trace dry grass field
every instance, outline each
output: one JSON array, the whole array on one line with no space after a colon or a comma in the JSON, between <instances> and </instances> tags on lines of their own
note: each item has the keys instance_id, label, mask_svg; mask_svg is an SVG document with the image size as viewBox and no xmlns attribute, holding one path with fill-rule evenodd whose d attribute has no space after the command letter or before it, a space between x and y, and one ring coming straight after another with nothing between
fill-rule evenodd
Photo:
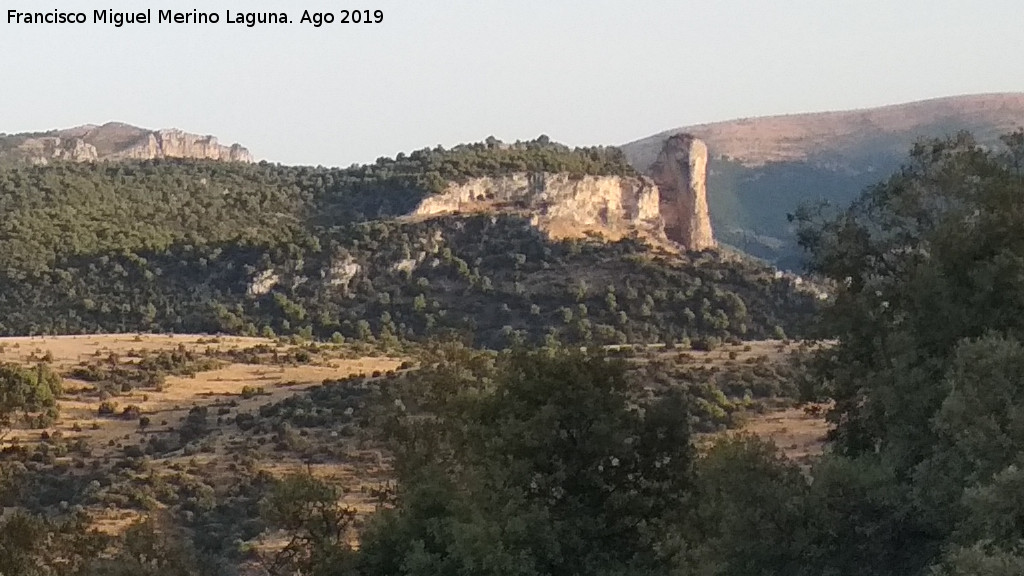
<instances>
[{"instance_id":1,"label":"dry grass field","mask_svg":"<svg viewBox=\"0 0 1024 576\"><path fill-rule=\"evenodd\" d=\"M140 388L106 399L117 404L115 414L100 415L101 395L96 394L93 383L66 376L76 367L97 363L130 366L149 353L187 350L203 357L221 357L225 352L259 350L266 357L268 348L285 357L299 347L263 338L187 335L118 335L0 338L0 361L30 365L44 360L64 375L64 397L59 400L60 419L44 430L17 429L5 439L4 445L34 446L46 438L58 437L68 444L83 442L91 460L116 461L127 446L144 445L151 437L172 435L194 408L206 408L213 414L226 416L257 412L261 406L280 401L329 380L386 373L397 370L405 359L382 356L353 357L351 351L325 346L306 363L287 362L254 364L219 361L215 368L190 375L169 375L160 386ZM308 464L297 455L261 444L255 448L258 470L278 476L307 469L344 487L345 503L366 514L375 506L369 490L388 479L388 463L375 446L353 446L344 461ZM221 418L217 418L218 425L203 440L203 450L195 454L179 450L151 458L151 467L154 473L172 475L174 471L186 466L204 476L230 482L238 449L253 451L252 444L233 426L220 426ZM139 511L108 507L91 511L96 527L107 532L118 532L140 515ZM119 412L126 406L139 408L129 418ZM144 416L149 425L139 425ZM57 461L71 461L69 455Z\"/></svg>"},{"instance_id":2,"label":"dry grass field","mask_svg":"<svg viewBox=\"0 0 1024 576\"><path fill-rule=\"evenodd\" d=\"M806 464L813 458L820 455L824 451L826 437L829 427L823 416L823 411L828 407L823 405L810 405L806 407L792 407L753 416L745 423L743 430L772 441L777 446L790 458L802 464Z\"/></svg>"},{"instance_id":3,"label":"dry grass field","mask_svg":"<svg viewBox=\"0 0 1024 576\"><path fill-rule=\"evenodd\" d=\"M787 401L772 403L762 411L750 411L744 414L740 429L726 433L731 434L739 432L750 433L771 441L788 457L805 465L823 452L829 427L824 416L830 406L823 404L812 404L796 406ZM727 370L760 359L767 359L767 363L783 363L799 344L777 340L764 340L723 346L712 351L685 351L694 364ZM661 349L658 354L663 357L680 353Z\"/></svg>"},{"instance_id":4,"label":"dry grass field","mask_svg":"<svg viewBox=\"0 0 1024 576\"><path fill-rule=\"evenodd\" d=\"M369 379L408 368L408 358L372 355L365 350L333 345L305 346L270 339L196 335L119 335L0 338L0 362L14 362L29 365L44 361L64 375L64 396L59 400L60 418L47 429L18 429L4 440L4 446L38 447L54 437L79 451L57 457L54 464L67 472L86 474L97 464L116 468L128 449L146 446L159 438L174 438L187 423L190 411L206 408L211 426L198 441L170 451L147 452L145 470L149 483L180 483L182 475L199 478L211 486L230 487L243 466L247 475L266 474L278 478L304 470L341 488L342 502L364 517L378 506L376 491L391 481L389 456L379 443L360 435L337 437L336 432L293 430L289 443L282 432L247 431L234 424L237 415L251 414L323 383L361 376ZM772 440L790 457L804 464L822 451L826 426L821 412L778 402L772 409L743 412L741 429ZM633 357L637 367L660 363L726 371L757 365L783 364L798 344L777 341L725 344L711 352L651 347ZM182 375L166 375L158 386L142 386L113 394L99 393L96 382L73 377L83 367L111 369L136 367L156 354L188 352L207 362L201 369ZM88 509L95 528L115 534L146 513L146 506L105 504ZM102 402L116 402L114 413L99 414ZM328 457L309 458L311 453L324 454L323 447L329 445ZM312 352L296 361L296 351ZM130 415L121 411L131 406Z\"/></svg>"},{"instance_id":5,"label":"dry grass field","mask_svg":"<svg viewBox=\"0 0 1024 576\"><path fill-rule=\"evenodd\" d=\"M154 422L177 422L193 407L218 405L227 400L233 400L238 411L250 410L269 402L275 402L327 380L398 369L403 359L382 357L366 357L354 359L325 359L319 364L274 365L230 364L191 376L170 376L160 391L143 390L116 398L119 405L135 405ZM260 345L283 347L272 340L257 338L184 335L91 335L23 338L0 338L0 362L34 363L45 357L52 366L63 371L98 357L105 358L115 355L123 362L130 363L143 351L175 350L181 347L204 354L217 351L240 350ZM109 440L158 433L161 427L157 425L140 432L137 420L102 418L98 416L99 399L82 399L75 393L89 384L71 378L65 378L66 399L60 400L61 420L51 432L59 429L69 438L82 438L102 452ZM262 394L248 398L242 398L245 387L262 388ZM32 434L22 431L11 436L11 440L26 439Z\"/></svg>"}]
</instances>

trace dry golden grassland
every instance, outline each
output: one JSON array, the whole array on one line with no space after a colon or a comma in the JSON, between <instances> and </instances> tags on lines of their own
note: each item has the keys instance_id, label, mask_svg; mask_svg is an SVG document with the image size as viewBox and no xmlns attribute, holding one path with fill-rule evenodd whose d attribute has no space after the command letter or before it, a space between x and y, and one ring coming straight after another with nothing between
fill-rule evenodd
<instances>
[{"instance_id":1,"label":"dry golden grassland","mask_svg":"<svg viewBox=\"0 0 1024 576\"><path fill-rule=\"evenodd\" d=\"M398 371L408 358L359 354L344 346L318 345L308 362L289 361L288 353L298 349L298 345L260 338L189 335L121 335L0 338L0 361L32 364L45 360L65 376L77 367L97 364L131 366L144 356L166 351L189 350L204 358L219 358L215 368L187 376L168 376L160 386L138 388L106 398L119 406L113 415L99 415L102 400L93 383L65 377L65 395L59 402L61 419L46 430L16 430L4 443L33 446L56 434L66 443L85 443L89 459L110 463L123 459L126 447L144 445L154 436L173 436L192 408L207 407L216 426L201 440L202 450L178 450L149 457L149 472L169 479L182 470L230 484L242 453L261 471L276 477L305 470L342 488L343 503L356 509L361 517L373 511L378 502L373 492L391 481L389 456L378 442L359 437L309 436L309 441L333 443L341 456L312 461L293 450L281 448L272 441L261 441L231 423L235 414L258 413L261 406L278 402L327 381ZM780 404L771 410L745 414L743 430L770 439L792 458L803 463L822 452L826 426L821 411ZM686 362L701 366L716 366L725 370L766 357L769 362L784 362L796 344L768 341L723 346L710 352L653 347L633 360L639 364L656 361L678 361L684 354ZM108 505L90 511L96 527L107 532L120 531L145 512ZM260 350L261 363L238 363L222 360L229 351ZM120 413L125 406L138 406L139 416L125 417ZM143 415L149 425L139 426ZM58 460L69 461L73 456L63 456Z\"/></svg>"},{"instance_id":2,"label":"dry golden grassland","mask_svg":"<svg viewBox=\"0 0 1024 576\"><path fill-rule=\"evenodd\" d=\"M753 411L746 414L741 429L727 433L751 433L771 441L788 457L803 464L822 454L829 427L824 416L829 408L828 404L811 404L796 406L789 401L772 406L763 412ZM712 351L687 351L697 365L715 366L725 369L762 357L767 357L769 362L776 363L787 361L787 356L797 348L798 343L774 340L744 342L732 345L727 344ZM660 355L679 354L664 349Z\"/></svg>"},{"instance_id":3,"label":"dry golden grassland","mask_svg":"<svg viewBox=\"0 0 1024 576\"><path fill-rule=\"evenodd\" d=\"M326 381L397 370L405 359L385 356L356 356L334 347L322 347L310 363L252 364L222 362L216 369L198 372L193 376L169 376L159 388L142 388L109 398L119 407L114 415L99 416L101 397L93 393L92 383L65 377L63 398L59 400L60 420L47 430L15 430L4 443L30 446L55 433L70 444L82 440L88 447L91 459L117 459L127 446L144 444L152 435L171 435L194 407L207 407L212 413L230 415L257 411L261 406L287 398ZM261 338L188 335L116 335L0 338L0 362L34 364L44 359L63 374L86 363L107 363L111 357L123 365L138 362L142 354L185 349L210 357L220 352L266 346L284 354L296 346ZM365 513L375 505L368 489L388 479L388 463L377 446L353 446L346 461L306 464L297 455L274 450L267 444L256 448L259 469L277 476L308 469L343 486L346 503ZM152 468L159 474L185 465L201 469L205 476L231 475L232 456L238 448L253 446L235 427L218 426L203 442L204 450L186 455L181 450L152 459ZM138 511L107 509L93 511L98 529L118 532L139 515ZM151 424L141 427L139 417L127 418L119 413L124 406L136 406Z\"/></svg>"}]
</instances>

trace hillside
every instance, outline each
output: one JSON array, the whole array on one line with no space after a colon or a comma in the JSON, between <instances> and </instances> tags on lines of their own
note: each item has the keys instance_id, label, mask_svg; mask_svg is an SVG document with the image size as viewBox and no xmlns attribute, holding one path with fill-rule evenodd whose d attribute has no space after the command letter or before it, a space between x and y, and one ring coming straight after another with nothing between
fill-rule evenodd
<instances>
[{"instance_id":1,"label":"hillside","mask_svg":"<svg viewBox=\"0 0 1024 576\"><path fill-rule=\"evenodd\" d=\"M78 162L124 160L145 160L161 158L184 158L244 162L251 162L253 158L247 149L238 144L229 146L221 145L215 136L201 136L174 129L159 130L155 131L115 122L100 125L87 125L53 131L7 135L0 134L0 163L19 163L42 164L65 161Z\"/></svg>"},{"instance_id":2,"label":"hillside","mask_svg":"<svg viewBox=\"0 0 1024 576\"><path fill-rule=\"evenodd\" d=\"M358 542L398 479L397 453L388 432L407 409L418 414L435 406L447 389L476 386L497 378L496 354L450 345L386 351L361 343L294 344L281 339L168 335L92 335L85 336L0 338L0 375L17 368L59 375L61 393L46 412L28 418L6 433L0 457L7 519L18 509L52 521L61 562L71 557L89 567L75 575L149 574L138 571L105 572L93 566L116 553L122 563L150 560L132 558L144 526L157 525L163 546L154 551L161 562L174 561L205 575L276 574L257 570L280 551L281 527L265 506L280 486L301 474L310 474L330 489L333 504L352 516L341 537ZM783 443L789 457L807 465L821 452L825 424L820 414L787 409L811 349L807 344L764 341L724 346L714 352L673 348L616 351L627 363L632 398L645 404L671 390L683 390L694 400L688 417L705 444L730 429L745 428ZM90 542L106 546L107 555L94 555ZM50 558L51 549L44 547L28 555Z\"/></svg>"},{"instance_id":3,"label":"hillside","mask_svg":"<svg viewBox=\"0 0 1024 576\"><path fill-rule=\"evenodd\" d=\"M1011 93L951 97L869 109L753 118L682 127L626 144L622 147L632 165L647 174L664 142L673 134L688 133L704 140L709 147L708 188L711 217L719 240L787 267L800 267L799 255L785 216L802 203L825 200L844 206L864 189L898 168L912 144L920 138L942 137L967 129L983 144L997 145L999 136L1024 126L1024 93Z\"/></svg>"},{"instance_id":4,"label":"hillside","mask_svg":"<svg viewBox=\"0 0 1024 576\"><path fill-rule=\"evenodd\" d=\"M0 338L0 503L0 573L33 576L208 576L479 574L590 574L1017 576L1022 573L1024 356L1021 302L1023 132L1006 139L1010 155L980 149L968 135L916 148L905 169L863 195L853 207L808 233L816 271L832 281L831 307L820 318L833 341L792 341L781 332L801 330L810 296L796 279L718 250L689 251L631 236L611 241L606 222L592 236L560 238L525 215L603 182L628 197L628 183L639 181L615 149L569 149L544 142L429 150L346 170L186 161L24 167L0 173L5 222L0 315L13 333L215 329L254 336L135 334ZM480 203L480 211L416 213L427 202L489 177L491 185L524 171L536 176L455 199Z\"/></svg>"},{"instance_id":5,"label":"hillside","mask_svg":"<svg viewBox=\"0 0 1024 576\"><path fill-rule=\"evenodd\" d=\"M516 145L482 144L418 151L371 165L334 169L184 160L12 167L0 171L0 201L7 216L0 225L0 333L9 335L141 331L217 332L394 341L460 336L489 347L549 341L610 344L797 335L805 332L816 296L765 266L712 252L690 254L668 245L654 250L627 226L617 228L616 205L625 217L632 213L621 202L635 174L616 149L572 149L540 140ZM520 173L545 174L538 204L525 212L508 208L415 214L428 198L440 198L475 178L501 178ZM553 234L530 219L530 212L551 214L564 201L580 222L590 213L600 225L597 236ZM621 185L608 201L583 207L588 177Z\"/></svg>"}]
</instances>

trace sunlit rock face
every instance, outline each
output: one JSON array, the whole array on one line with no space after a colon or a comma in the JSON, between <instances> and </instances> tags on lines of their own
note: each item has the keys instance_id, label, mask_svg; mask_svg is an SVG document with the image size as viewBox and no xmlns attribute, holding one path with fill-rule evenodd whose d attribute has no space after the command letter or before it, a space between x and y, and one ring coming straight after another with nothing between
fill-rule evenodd
<instances>
[{"instance_id":1,"label":"sunlit rock face","mask_svg":"<svg viewBox=\"0 0 1024 576\"><path fill-rule=\"evenodd\" d=\"M201 159L236 162L253 162L253 157L247 149L237 143L229 146L220 144L215 136L197 135L174 129L153 131L121 123L108 123L100 126L89 125L37 134L0 135L0 160L44 164L59 161L84 162L111 160L149 160L163 158Z\"/></svg>"},{"instance_id":2,"label":"sunlit rock face","mask_svg":"<svg viewBox=\"0 0 1024 576\"><path fill-rule=\"evenodd\" d=\"M574 177L558 173L517 173L499 177L481 177L458 183L450 183L444 192L424 199L411 216L426 217L448 214L491 212L514 213L529 217L532 224L553 238L570 238L596 235L611 240L632 236L655 240L664 239L663 226L659 211L659 191L650 179L638 177L603 176Z\"/></svg>"},{"instance_id":3,"label":"sunlit rock face","mask_svg":"<svg viewBox=\"0 0 1024 576\"><path fill-rule=\"evenodd\" d=\"M660 212L665 224L665 233L668 238L690 250L702 250L715 247L707 201L706 184L707 148L704 142L687 134L671 136L666 142L649 172L660 191Z\"/></svg>"},{"instance_id":4,"label":"sunlit rock face","mask_svg":"<svg viewBox=\"0 0 1024 576\"><path fill-rule=\"evenodd\" d=\"M480 177L458 182L450 182L442 193L429 196L409 215L413 218L428 218L447 214L504 213L527 217L533 226L555 239L597 237L612 241L627 237L634 237L658 245L697 251L715 247L707 202L706 185L707 148L702 141L686 134L668 139L651 170L651 177L599 176L574 176L562 173L515 173L498 177Z\"/></svg>"}]
</instances>

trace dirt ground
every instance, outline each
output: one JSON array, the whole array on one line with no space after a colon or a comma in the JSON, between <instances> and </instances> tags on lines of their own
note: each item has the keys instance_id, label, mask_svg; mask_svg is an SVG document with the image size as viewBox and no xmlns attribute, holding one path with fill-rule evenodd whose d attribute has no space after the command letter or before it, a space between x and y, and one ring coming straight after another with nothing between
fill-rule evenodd
<instances>
[{"instance_id":1,"label":"dirt ground","mask_svg":"<svg viewBox=\"0 0 1024 576\"><path fill-rule=\"evenodd\" d=\"M770 440L790 458L802 464L807 464L815 457L823 453L825 446L825 438L829 427L823 415L828 405L811 404L804 407L792 407L751 417L743 426L742 430Z\"/></svg>"},{"instance_id":2,"label":"dirt ground","mask_svg":"<svg viewBox=\"0 0 1024 576\"><path fill-rule=\"evenodd\" d=\"M823 453L829 425L825 420L825 414L830 406L826 404L808 404L800 406L785 405L773 408L764 413L748 413L740 430L726 433L747 432L772 441L786 456L804 465ZM727 363L741 364L764 355L771 362L780 362L797 347L798 343L775 340L763 340L731 345L726 344L712 351L686 351L699 364L725 367ZM663 349L660 354L677 354L679 353Z\"/></svg>"}]
</instances>

